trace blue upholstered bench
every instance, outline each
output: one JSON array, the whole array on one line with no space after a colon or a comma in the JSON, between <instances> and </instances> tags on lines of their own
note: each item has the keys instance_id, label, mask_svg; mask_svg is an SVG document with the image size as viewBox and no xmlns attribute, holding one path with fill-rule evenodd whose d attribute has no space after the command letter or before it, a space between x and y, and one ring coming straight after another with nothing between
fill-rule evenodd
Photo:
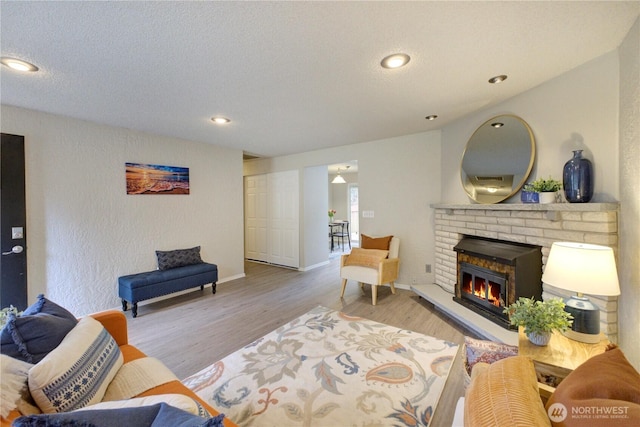
<instances>
[{"instance_id":1,"label":"blue upholstered bench","mask_svg":"<svg viewBox=\"0 0 640 427\"><path fill-rule=\"evenodd\" d=\"M119 296L122 300L123 311L128 310L127 302L133 303L132 310L133 318L137 317L137 304L141 301L199 286L203 290L205 284L212 283L212 293L216 294L216 283L218 279L218 272L217 265L204 262L200 263L162 270L139 273L118 277L119 291Z\"/></svg>"}]
</instances>

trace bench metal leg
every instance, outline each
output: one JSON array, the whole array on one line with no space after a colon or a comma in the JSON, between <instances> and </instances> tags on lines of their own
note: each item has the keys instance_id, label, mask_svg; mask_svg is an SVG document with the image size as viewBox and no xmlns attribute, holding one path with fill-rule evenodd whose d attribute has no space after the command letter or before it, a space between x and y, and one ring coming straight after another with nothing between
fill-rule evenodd
<instances>
[{"instance_id":1,"label":"bench metal leg","mask_svg":"<svg viewBox=\"0 0 640 427\"><path fill-rule=\"evenodd\" d=\"M136 302L134 302L132 308L132 312L133 318L136 318L137 316L138 303Z\"/></svg>"},{"instance_id":2,"label":"bench metal leg","mask_svg":"<svg viewBox=\"0 0 640 427\"><path fill-rule=\"evenodd\" d=\"M203 291L204 287L204 285L201 285L200 288L201 291Z\"/></svg>"},{"instance_id":3,"label":"bench metal leg","mask_svg":"<svg viewBox=\"0 0 640 427\"><path fill-rule=\"evenodd\" d=\"M216 285L217 287L216 283L212 283L212 293L215 294L216 294Z\"/></svg>"},{"instance_id":4,"label":"bench metal leg","mask_svg":"<svg viewBox=\"0 0 640 427\"><path fill-rule=\"evenodd\" d=\"M122 301L122 308L123 312L126 312L128 308L128 305L126 300L124 299L120 300Z\"/></svg>"}]
</instances>

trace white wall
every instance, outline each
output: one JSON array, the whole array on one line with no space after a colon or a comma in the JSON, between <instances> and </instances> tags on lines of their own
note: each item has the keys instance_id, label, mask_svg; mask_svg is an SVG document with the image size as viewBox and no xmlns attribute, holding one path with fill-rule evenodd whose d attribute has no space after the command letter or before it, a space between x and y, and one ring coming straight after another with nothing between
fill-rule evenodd
<instances>
[{"instance_id":1,"label":"white wall","mask_svg":"<svg viewBox=\"0 0 640 427\"><path fill-rule=\"evenodd\" d=\"M1 132L25 136L28 257L28 299L32 303L39 292L64 306L78 316L103 309L120 307L117 291L117 278L122 275L156 269L155 250L166 250L200 245L203 260L218 264L220 280L244 275L243 254L243 216L242 151L223 149L212 145L162 137L3 105L1 109ZM125 162L133 162L190 167L190 195L127 195L125 185Z\"/></svg>"},{"instance_id":2,"label":"white wall","mask_svg":"<svg viewBox=\"0 0 640 427\"><path fill-rule=\"evenodd\" d=\"M434 245L433 212L429 205L441 200L440 187L440 131L435 131L399 137L268 159L245 161L244 174L248 175L294 169L299 169L310 166L327 165L352 160L358 160L359 210L374 210L374 218L360 218L360 232L374 236L393 234L401 238L400 252L401 262L398 284L407 285L414 283L433 283L433 273L425 274L425 264L434 262ZM304 228L315 227L322 230L326 237L327 218L325 213L321 217L313 218L308 215L303 215ZM340 283L336 277L336 287ZM301 260L307 258L301 254Z\"/></svg>"},{"instance_id":3,"label":"white wall","mask_svg":"<svg viewBox=\"0 0 640 427\"><path fill-rule=\"evenodd\" d=\"M618 269L622 295L619 299L619 341L628 359L640 370L640 166L640 20L637 20L620 47L620 153L619 163L620 177L620 205Z\"/></svg>"},{"instance_id":4,"label":"white wall","mask_svg":"<svg viewBox=\"0 0 640 427\"><path fill-rule=\"evenodd\" d=\"M584 148L584 154L594 163L595 188L593 202L610 202L619 200L618 157L618 98L619 64L617 51L613 51L537 87L495 106L478 111L442 128L442 161L443 203L465 203L470 202L460 183L460 163L466 143L477 127L494 116L502 114L513 114L519 116L529 124L536 139L536 160L529 181L539 177L553 177L561 181L564 163L572 157L572 150ZM507 202L520 203L519 192ZM501 84L510 84L508 80Z\"/></svg>"},{"instance_id":5,"label":"white wall","mask_svg":"<svg viewBox=\"0 0 640 427\"><path fill-rule=\"evenodd\" d=\"M303 183L300 187L301 191L300 198L303 202L303 208L300 218L302 232L300 236L301 242L299 246L301 250L300 264L305 269L310 269L328 263L327 255L328 247L328 217L327 210L328 190L327 181L328 171L326 166L304 167ZM324 227L317 227L318 223L323 223Z\"/></svg>"}]
</instances>

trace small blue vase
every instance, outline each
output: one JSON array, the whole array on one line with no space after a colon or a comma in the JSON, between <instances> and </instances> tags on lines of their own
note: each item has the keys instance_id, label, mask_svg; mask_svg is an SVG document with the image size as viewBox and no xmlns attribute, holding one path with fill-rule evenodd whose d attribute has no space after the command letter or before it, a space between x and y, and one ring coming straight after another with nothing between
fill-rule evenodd
<instances>
[{"instance_id":1,"label":"small blue vase","mask_svg":"<svg viewBox=\"0 0 640 427\"><path fill-rule=\"evenodd\" d=\"M521 202L524 203L539 203L539 193L535 192L531 192L523 190L521 192Z\"/></svg>"},{"instance_id":2,"label":"small blue vase","mask_svg":"<svg viewBox=\"0 0 640 427\"><path fill-rule=\"evenodd\" d=\"M591 161L582 157L582 150L576 150L572 152L574 157L565 163L563 171L563 185L565 196L568 202L573 203L586 203L590 201L593 195L594 188L593 173L593 167Z\"/></svg>"}]
</instances>

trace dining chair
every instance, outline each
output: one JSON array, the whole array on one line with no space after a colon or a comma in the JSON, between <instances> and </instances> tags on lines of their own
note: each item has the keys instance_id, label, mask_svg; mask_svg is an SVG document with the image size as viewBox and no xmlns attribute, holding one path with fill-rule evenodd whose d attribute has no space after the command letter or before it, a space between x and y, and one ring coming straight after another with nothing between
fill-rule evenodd
<instances>
[{"instance_id":1,"label":"dining chair","mask_svg":"<svg viewBox=\"0 0 640 427\"><path fill-rule=\"evenodd\" d=\"M332 249L335 247L334 243L334 239L337 239L338 242L340 242L342 251L344 251L345 245L345 238L348 244L350 250L351 248L351 241L350 236L349 221L338 221L332 224L340 225L340 228L336 227L334 232L334 228L332 228L331 238L333 243L331 243Z\"/></svg>"}]
</instances>

